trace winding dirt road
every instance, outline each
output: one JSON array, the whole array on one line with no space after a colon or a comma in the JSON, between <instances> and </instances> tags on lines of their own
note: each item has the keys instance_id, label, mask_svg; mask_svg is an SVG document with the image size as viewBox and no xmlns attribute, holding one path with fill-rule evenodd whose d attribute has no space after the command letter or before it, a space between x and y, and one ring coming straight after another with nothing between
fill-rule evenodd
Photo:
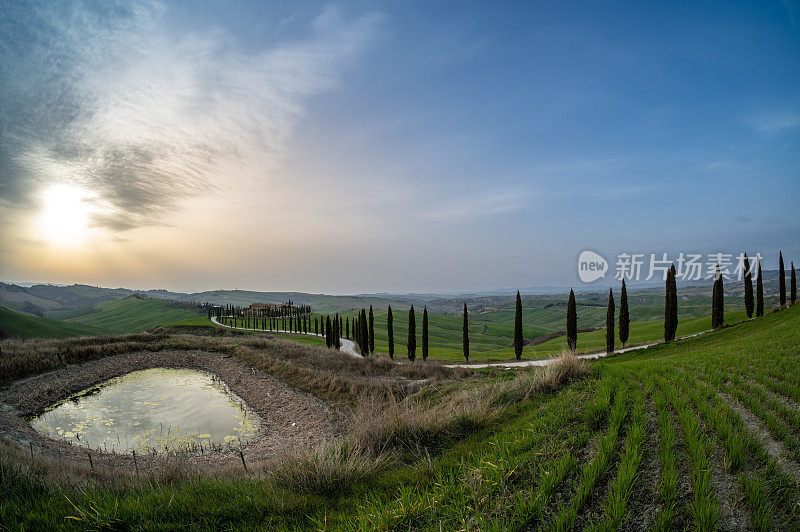
<instances>
[{"instance_id":1,"label":"winding dirt road","mask_svg":"<svg viewBox=\"0 0 800 532\"><path fill-rule=\"evenodd\" d=\"M534 360L508 361L504 362L445 364L445 366L456 368L478 369L492 367L517 368L524 367L541 366L545 366L557 359L557 357L548 359ZM355 342L341 337L341 346L340 350L348 355L360 358L361 356L356 349ZM616 350L613 353L621 353L648 348L664 342L653 342L649 343ZM278 330L248 329L240 327L234 327L220 323L214 316L210 319L215 324L232 329L265 332L278 332L285 333L287 332ZM607 356L608 352L596 352L576 356L582 359L598 359ZM712 331L708 330L697 333L680 337L674 341L678 341L698 336ZM313 333L286 333L288 334L305 334L313 336L323 336Z\"/></svg>"},{"instance_id":2,"label":"winding dirt road","mask_svg":"<svg viewBox=\"0 0 800 532\"><path fill-rule=\"evenodd\" d=\"M511 368L520 367L545 366L558 358L550 358L539 360L529 360L474 364L445 364L449 367L471 368L504 367ZM664 343L660 341L614 350L615 354L623 353L631 351L644 349ZM607 356L608 352L596 352L587 354L577 355L577 358L584 359L598 359ZM676 338L674 342L698 336L712 331L708 330Z\"/></svg>"},{"instance_id":3,"label":"winding dirt road","mask_svg":"<svg viewBox=\"0 0 800 532\"><path fill-rule=\"evenodd\" d=\"M235 327L225 324L219 322L216 317L211 317L212 323L224 327L237 330L264 332L272 332L290 334L301 334L305 335L323 337L323 335L321 334L298 332L291 332L279 330L267 329L259 329L251 328ZM361 356L356 349L356 345L355 342L345 338L340 338L341 346L339 350L351 356L361 358Z\"/></svg>"}]
</instances>

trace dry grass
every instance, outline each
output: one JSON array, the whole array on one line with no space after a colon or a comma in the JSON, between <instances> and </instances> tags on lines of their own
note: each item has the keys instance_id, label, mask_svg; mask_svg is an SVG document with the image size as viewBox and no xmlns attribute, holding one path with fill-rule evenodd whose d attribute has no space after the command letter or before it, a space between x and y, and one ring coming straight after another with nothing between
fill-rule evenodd
<instances>
[{"instance_id":1,"label":"dry grass","mask_svg":"<svg viewBox=\"0 0 800 532\"><path fill-rule=\"evenodd\" d=\"M265 335L240 337L178 334L141 334L114 337L67 340L3 340L0 373L6 381L29 376L75 363L86 362L131 351L161 352L165 350L187 352L199 350L233 357L250 367L273 375L295 387L327 400L351 405L347 436L310 448L298 448L256 465L256 475L265 472L277 483L302 492L328 493L340 490L371 475L397 460L434 453L473 432L496 423L510 406L582 378L588 373L587 365L572 354L566 353L549 366L518 370L514 378L506 381L458 380L471 374L471 370L447 368L437 363L398 364L387 359L371 357L362 359ZM142 480L155 484L168 483L202 474L191 462L179 463L174 460L151 464ZM43 460L37 465L49 481L56 477L102 481L96 472L86 471L86 464L65 466ZM124 483L130 480L130 467L118 471L102 468L102 478ZM24 457L10 457L6 448L3 463L15 463Z\"/></svg>"},{"instance_id":2,"label":"dry grass","mask_svg":"<svg viewBox=\"0 0 800 532\"><path fill-rule=\"evenodd\" d=\"M350 434L362 448L378 453L393 449L413 450L419 448L436 449L451 440L472 430L487 426L496 421L506 407L542 393L555 390L561 386L584 377L589 373L586 364L571 353L565 351L558 360L546 366L520 370L513 380L460 389L433 402L412 396L404 401L396 401L391 398L385 401L365 398L360 401L350 429Z\"/></svg>"},{"instance_id":3,"label":"dry grass","mask_svg":"<svg viewBox=\"0 0 800 532\"><path fill-rule=\"evenodd\" d=\"M469 374L469 370L448 368L437 363L398 364L381 357L356 358L326 349L281 339L268 334L259 336L141 333L131 335L61 340L47 340L37 339L0 341L0 384L6 383L61 368L71 364L79 364L125 353L144 351L178 350L215 352L237 357L252 367L274 375L303 390L327 400L350 403L362 395L403 397L413 390L412 381L438 381L463 377Z\"/></svg>"},{"instance_id":4,"label":"dry grass","mask_svg":"<svg viewBox=\"0 0 800 532\"><path fill-rule=\"evenodd\" d=\"M279 460L271 475L281 485L301 492L330 493L345 489L353 483L365 478L397 460L404 454L413 458L429 455L476 430L487 427L498 421L508 407L537 395L548 392L585 377L589 371L587 364L569 352L564 352L558 360L547 366L520 371L513 380L495 384L482 384L457 390L432 400L417 394L399 402L392 396L384 398L366 396L359 401L350 425L350 431L346 439L333 442L313 450L286 455Z\"/></svg>"},{"instance_id":5,"label":"dry grass","mask_svg":"<svg viewBox=\"0 0 800 532\"><path fill-rule=\"evenodd\" d=\"M554 391L562 386L581 379L587 376L589 369L585 361L577 357L574 352L565 349L556 361L543 367L538 367L530 371L520 372L516 379L498 384L491 392L491 401L493 405L504 404L513 404L548 391Z\"/></svg>"},{"instance_id":6,"label":"dry grass","mask_svg":"<svg viewBox=\"0 0 800 532\"><path fill-rule=\"evenodd\" d=\"M298 492L327 494L332 493L342 493L350 490L355 483L365 479L394 462L392 456L386 453L377 455L369 451L365 451L340 440L314 449L285 454L273 462L267 476L282 486Z\"/></svg>"},{"instance_id":7,"label":"dry grass","mask_svg":"<svg viewBox=\"0 0 800 532\"><path fill-rule=\"evenodd\" d=\"M0 341L0 383L5 383L53 370L70 364L81 363L119 354L146 349L154 344L164 340L166 336L143 333L127 335L56 340L52 339L8 339Z\"/></svg>"},{"instance_id":8,"label":"dry grass","mask_svg":"<svg viewBox=\"0 0 800 532\"><path fill-rule=\"evenodd\" d=\"M27 450L0 437L0 499L2 499L2 487L6 486L43 484L67 487L78 485L97 485L115 489L133 485L143 482L150 486L166 486L178 482L185 482L195 480L208 473L185 455L163 455L156 459L140 455L140 475L137 479L134 469L127 462L131 461L129 456L98 453L92 452L93 462L91 466L87 460L79 462L61 457L40 454L38 448L33 459ZM215 473L219 475L227 471L221 467ZM229 473L233 474L237 471L230 467Z\"/></svg>"}]
</instances>

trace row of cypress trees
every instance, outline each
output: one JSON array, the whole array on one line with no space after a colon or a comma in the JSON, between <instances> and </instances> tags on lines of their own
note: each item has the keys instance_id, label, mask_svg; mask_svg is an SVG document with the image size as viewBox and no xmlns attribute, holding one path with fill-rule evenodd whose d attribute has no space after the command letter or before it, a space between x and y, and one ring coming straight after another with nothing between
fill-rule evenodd
<instances>
[{"instance_id":1,"label":"row of cypress trees","mask_svg":"<svg viewBox=\"0 0 800 532\"><path fill-rule=\"evenodd\" d=\"M618 331L619 339L624 348L629 336L630 319L626 284L623 278L620 296L620 310L618 326ZM577 346L577 313L575 295L571 289L567 307L567 328L566 332L568 349L574 351ZM610 287L609 291L606 318L606 352L613 352L615 349L615 322L616 308L612 290ZM675 308L677 308L677 299L675 299ZM677 318L675 318L675 326L677 326ZM672 301L668 296L667 300Z\"/></svg>"},{"instance_id":2,"label":"row of cypress trees","mask_svg":"<svg viewBox=\"0 0 800 532\"><path fill-rule=\"evenodd\" d=\"M618 326L619 339L622 344L623 349L628 339L630 322L626 285L623 278L620 296L620 310ZM614 352L615 348L615 318L616 308L613 293L613 289L609 288L609 292L606 319L606 353ZM573 340L573 345L576 345L577 338L575 336ZM577 329L576 322L571 328Z\"/></svg>"},{"instance_id":3,"label":"row of cypress trees","mask_svg":"<svg viewBox=\"0 0 800 532\"><path fill-rule=\"evenodd\" d=\"M755 310L755 316L760 317L764 315L764 295L762 271L758 260L755 265L756 277L755 301L754 303L752 273L749 260L745 253L744 258L744 301L745 309L748 319L752 318ZM712 328L717 329L724 325L724 288L723 279L720 273L718 264L715 271L715 279L712 291ZM778 273L779 295L779 308L785 307L787 303L786 275L782 251L779 251L779 268ZM789 298L792 305L797 302L796 281L796 274L793 262L791 264Z\"/></svg>"},{"instance_id":4,"label":"row of cypress trees","mask_svg":"<svg viewBox=\"0 0 800 532\"><path fill-rule=\"evenodd\" d=\"M744 254L744 301L747 318L764 316L763 278L759 262L755 266L756 276L755 299L749 258ZM671 265L667 273L665 286L664 342L673 341L676 337L678 321L678 304L675 266ZM368 314L365 308L352 321L352 334L363 357L375 353L374 308L370 305ZM349 339L351 335L350 317L343 322L338 313L333 318L326 316L323 322L323 333L328 347L340 348L342 332ZM712 292L712 327L716 329L724 325L724 290L723 279L717 264ZM575 294L571 288L568 299L566 336L568 349L575 350L577 346L577 308ZM630 319L626 285L623 278L620 296L620 308L618 333L620 342L624 348L629 336ZM521 360L524 344L521 295L517 290L516 298L513 343L516 360ZM289 316L289 328L296 332L310 332L310 316L302 315L311 311L310 307L293 308L289 302L289 311L280 313ZM613 352L615 348L615 306L613 290L609 289L606 323L606 352ZM413 362L416 358L416 318L413 305L410 306L408 320L407 357ZM427 360L429 353L429 321L427 307L423 309L421 342L423 360ZM462 330L462 348L465 359L469 361L470 351L468 309L464 302ZM782 252L779 252L779 296L781 308L785 306L787 299L784 262ZM390 304L387 313L387 338L389 355L393 360L395 352L393 312ZM791 265L789 297L792 305L797 301L796 272L792 261ZM233 315L235 323L237 312L232 306L229 310ZM316 317L314 323L314 333L319 334Z\"/></svg>"},{"instance_id":5,"label":"row of cypress trees","mask_svg":"<svg viewBox=\"0 0 800 532\"><path fill-rule=\"evenodd\" d=\"M756 283L755 298L754 297L752 274L749 258L744 253L744 304L748 319L753 317L754 311L757 318L764 315L764 302L763 279L759 262L755 266ZM667 273L665 292L664 338L666 342L675 340L678 325L676 273L675 266L671 265ZM724 325L724 282L718 265L716 265L712 295L712 329L718 329ZM628 338L630 321L625 281L623 279L620 300L619 338L624 348ZM609 288L609 293L606 320L606 352L614 352L614 317L615 311L613 290ZM567 313L567 339L569 348L573 350L577 339L577 329L574 294L571 290ZM779 252L779 299L781 308L786 305L785 271L782 252ZM795 304L797 299L796 272L792 261L791 266L789 296L790 304Z\"/></svg>"},{"instance_id":6,"label":"row of cypress trees","mask_svg":"<svg viewBox=\"0 0 800 532\"><path fill-rule=\"evenodd\" d=\"M786 307L786 295L785 272L784 263L782 255L782 252L779 252L779 279L780 307ZM796 274L793 261L791 263L790 278L790 288L789 292L790 302L792 305L796 303L797 299L797 293Z\"/></svg>"},{"instance_id":7,"label":"row of cypress trees","mask_svg":"<svg viewBox=\"0 0 800 532\"><path fill-rule=\"evenodd\" d=\"M745 308L748 318L752 318L755 310L755 316L760 317L764 315L764 301L763 280L760 264L757 260L755 265L756 275L756 294L754 303L752 274L748 257L745 253L744 260L744 298ZM787 303L787 297L784 261L781 250L779 253L779 301L780 307L785 307ZM797 299L796 274L793 262L791 262L789 300L792 305L796 303ZM719 326L723 325L720 321Z\"/></svg>"}]
</instances>

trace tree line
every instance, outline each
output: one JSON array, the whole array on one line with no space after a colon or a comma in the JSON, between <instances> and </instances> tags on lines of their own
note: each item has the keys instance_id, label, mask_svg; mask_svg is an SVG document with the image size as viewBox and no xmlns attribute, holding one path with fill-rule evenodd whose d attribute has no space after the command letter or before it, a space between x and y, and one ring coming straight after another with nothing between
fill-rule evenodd
<instances>
[{"instance_id":1,"label":"tree line","mask_svg":"<svg viewBox=\"0 0 800 532\"><path fill-rule=\"evenodd\" d=\"M763 278L760 263L756 261L755 267L751 268L749 257L745 253L743 257L744 303L747 318L764 316L764 299ZM664 342L675 341L678 324L678 300L676 278L676 270L674 264L667 271L665 286ZM715 330L724 326L724 278L717 263L713 278L711 312L711 328ZM623 278L620 296L619 339L624 349L629 336L630 318L627 299L627 289ZM567 312L567 343L569 349L575 350L577 341L577 318L574 294L571 289ZM609 289L608 303L606 319L606 353L612 353L615 349L615 337L614 333L615 313L613 290ZM782 252L779 252L779 308L786 308L787 300L786 277ZM790 276L789 299L791 306L797 302L796 272L792 261ZM755 274L755 295L753 284Z\"/></svg>"},{"instance_id":2,"label":"tree line","mask_svg":"<svg viewBox=\"0 0 800 532\"><path fill-rule=\"evenodd\" d=\"M250 328L249 324L261 324L260 328L323 335L327 348L341 348L341 337L355 342L359 353L364 357L374 354L375 346L374 314L373 307L363 308L353 317L343 317L338 313L312 318L310 306L294 306L290 302L270 309L255 310L229 306L218 308L218 319L229 325ZM617 320L613 289L609 289L606 317L606 353L614 353L617 338L625 349L630 333L630 316L626 284L623 278L619 301L619 315ZM762 273L759 260L752 269L747 254L744 254L744 306L748 318L764 316L764 294ZM667 270L665 282L664 342L675 341L678 325L678 300L675 264ZM716 265L712 290L711 316L713 329L724 327L724 284L719 265ZM570 289L567 303L566 322L566 347L573 352L577 349L577 305L574 291ZM513 345L516 360L521 360L524 346L522 304L520 292L516 291ZM406 341L406 357L413 362L417 359L417 327L416 312L412 304L408 312L408 331ZM420 348L423 361L429 357L429 320L427 307L423 307ZM465 301L462 314L462 350L464 358L468 363L470 355L469 321L468 308ZM387 310L387 340L389 357L395 359L394 313L390 304ZM787 304L787 290L782 252L779 252L779 299L781 309ZM797 299L796 272L792 261L788 294L790 304L795 304Z\"/></svg>"}]
</instances>

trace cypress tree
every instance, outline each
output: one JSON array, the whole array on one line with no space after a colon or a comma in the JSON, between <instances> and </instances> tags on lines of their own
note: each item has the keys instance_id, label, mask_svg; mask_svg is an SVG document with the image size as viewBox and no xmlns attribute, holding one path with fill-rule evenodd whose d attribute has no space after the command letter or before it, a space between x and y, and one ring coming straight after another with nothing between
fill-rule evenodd
<instances>
[{"instance_id":1,"label":"cypress tree","mask_svg":"<svg viewBox=\"0 0 800 532\"><path fill-rule=\"evenodd\" d=\"M665 299L664 322L664 341L668 342L672 340L671 334L672 326L671 322L672 316L671 303L672 305L671 288L671 269L668 270L665 282Z\"/></svg>"},{"instance_id":2,"label":"cypress tree","mask_svg":"<svg viewBox=\"0 0 800 532\"><path fill-rule=\"evenodd\" d=\"M360 311L357 311L355 316L352 321L351 329L352 339L355 343L357 347L359 352L361 351L361 341L360 316Z\"/></svg>"},{"instance_id":3,"label":"cypress tree","mask_svg":"<svg viewBox=\"0 0 800 532\"><path fill-rule=\"evenodd\" d=\"M715 329L722 327L724 323L724 290L723 279L720 274L719 265L716 266L715 279L712 297L712 328Z\"/></svg>"},{"instance_id":4,"label":"cypress tree","mask_svg":"<svg viewBox=\"0 0 800 532\"><path fill-rule=\"evenodd\" d=\"M360 312L357 312L356 318L353 318L353 324L352 329L353 339L358 347L360 353L361 350L361 333L360 316Z\"/></svg>"},{"instance_id":5,"label":"cypress tree","mask_svg":"<svg viewBox=\"0 0 800 532\"><path fill-rule=\"evenodd\" d=\"M427 309L425 306L423 311L422 330L422 355L423 361L427 360L428 354L428 340L429 342L428 333L428 316Z\"/></svg>"},{"instance_id":6,"label":"cypress tree","mask_svg":"<svg viewBox=\"0 0 800 532\"><path fill-rule=\"evenodd\" d=\"M333 333L334 337L333 342L334 346L338 351L341 347L340 320L337 312L334 321L334 329Z\"/></svg>"},{"instance_id":7,"label":"cypress tree","mask_svg":"<svg viewBox=\"0 0 800 532\"><path fill-rule=\"evenodd\" d=\"M369 338L367 317L365 309L362 309L360 317L361 325L361 341L360 343L362 356L367 356L369 353Z\"/></svg>"},{"instance_id":8,"label":"cypress tree","mask_svg":"<svg viewBox=\"0 0 800 532\"><path fill-rule=\"evenodd\" d=\"M520 361L523 350L524 339L523 337L522 314L522 306L520 292L517 290L516 299L515 317L514 338L514 350L516 359Z\"/></svg>"},{"instance_id":9,"label":"cypress tree","mask_svg":"<svg viewBox=\"0 0 800 532\"><path fill-rule=\"evenodd\" d=\"M319 335L319 329L318 318L315 317L314 322L314 331L315 335Z\"/></svg>"},{"instance_id":10,"label":"cypress tree","mask_svg":"<svg viewBox=\"0 0 800 532\"><path fill-rule=\"evenodd\" d=\"M672 314L671 317L671 339L675 340L678 324L678 301L677 294L676 271L674 264L670 266L671 288L671 303L670 305Z\"/></svg>"},{"instance_id":11,"label":"cypress tree","mask_svg":"<svg viewBox=\"0 0 800 532\"><path fill-rule=\"evenodd\" d=\"M331 323L330 316L326 316L325 329L326 347L331 348L332 346L332 327Z\"/></svg>"},{"instance_id":12,"label":"cypress tree","mask_svg":"<svg viewBox=\"0 0 800 532\"><path fill-rule=\"evenodd\" d=\"M743 265L744 273L744 303L746 312L748 319L752 318L754 309L754 301L752 277L749 260L745 252Z\"/></svg>"},{"instance_id":13,"label":"cypress tree","mask_svg":"<svg viewBox=\"0 0 800 532\"><path fill-rule=\"evenodd\" d=\"M717 323L720 328L724 325L724 278L720 275L718 280L717 287Z\"/></svg>"},{"instance_id":14,"label":"cypress tree","mask_svg":"<svg viewBox=\"0 0 800 532\"><path fill-rule=\"evenodd\" d=\"M361 335L360 324L360 311L358 311L353 319L352 331L353 339L357 346L360 353L361 343L361 338L360 333Z\"/></svg>"},{"instance_id":15,"label":"cypress tree","mask_svg":"<svg viewBox=\"0 0 800 532\"><path fill-rule=\"evenodd\" d=\"M717 306L718 310L718 323L721 328L724 324L724 281L723 277L719 274L718 289L718 295L717 293L718 302Z\"/></svg>"},{"instance_id":16,"label":"cypress tree","mask_svg":"<svg viewBox=\"0 0 800 532\"><path fill-rule=\"evenodd\" d=\"M408 327L407 352L409 360L413 362L415 360L416 350L416 333L415 316L413 304L409 310Z\"/></svg>"},{"instance_id":17,"label":"cypress tree","mask_svg":"<svg viewBox=\"0 0 800 532\"><path fill-rule=\"evenodd\" d=\"M785 272L784 263L781 250L779 253L779 288L780 306L785 308L786 304L786 291Z\"/></svg>"},{"instance_id":18,"label":"cypress tree","mask_svg":"<svg viewBox=\"0 0 800 532\"><path fill-rule=\"evenodd\" d=\"M369 331L369 350L371 354L374 353L375 344L374 335L374 319L373 308L370 304L369 311L368 321Z\"/></svg>"},{"instance_id":19,"label":"cypress tree","mask_svg":"<svg viewBox=\"0 0 800 532\"><path fill-rule=\"evenodd\" d=\"M760 265L760 261L757 257L757 261L756 265L757 269L756 290L756 317L760 317L764 315L764 297L763 286L762 271Z\"/></svg>"},{"instance_id":20,"label":"cypress tree","mask_svg":"<svg viewBox=\"0 0 800 532\"><path fill-rule=\"evenodd\" d=\"M575 295L572 289L570 291L567 308L567 320L566 329L567 345L569 350L574 351L577 345L577 316Z\"/></svg>"},{"instance_id":21,"label":"cypress tree","mask_svg":"<svg viewBox=\"0 0 800 532\"><path fill-rule=\"evenodd\" d=\"M795 269L792 260L791 265L790 290L790 302L793 306L796 302L797 296L797 290Z\"/></svg>"},{"instance_id":22,"label":"cypress tree","mask_svg":"<svg viewBox=\"0 0 800 532\"><path fill-rule=\"evenodd\" d=\"M623 348L624 348L629 336L629 329L630 321L625 280L623 278L620 299L619 331L619 338Z\"/></svg>"},{"instance_id":23,"label":"cypress tree","mask_svg":"<svg viewBox=\"0 0 800 532\"><path fill-rule=\"evenodd\" d=\"M462 336L462 347L464 356L466 361L468 362L470 353L469 340L468 317L467 305L464 302L463 313Z\"/></svg>"},{"instance_id":24,"label":"cypress tree","mask_svg":"<svg viewBox=\"0 0 800 532\"><path fill-rule=\"evenodd\" d=\"M717 278L715 277L712 289L712 306L711 313L712 329L718 329L717 314L717 296L718 292L717 289L718 285Z\"/></svg>"},{"instance_id":25,"label":"cypress tree","mask_svg":"<svg viewBox=\"0 0 800 532\"><path fill-rule=\"evenodd\" d=\"M364 320L362 319L363 309L359 313L358 341L359 351L363 354L368 348L365 342L365 335L364 331L366 330L366 326Z\"/></svg>"},{"instance_id":26,"label":"cypress tree","mask_svg":"<svg viewBox=\"0 0 800 532\"><path fill-rule=\"evenodd\" d=\"M393 316L391 307L389 304L388 308L387 319L387 338L389 355L391 359L393 359L394 353L394 346L393 323Z\"/></svg>"},{"instance_id":27,"label":"cypress tree","mask_svg":"<svg viewBox=\"0 0 800 532\"><path fill-rule=\"evenodd\" d=\"M610 354L614 352L615 344L615 333L614 329L615 315L615 306L612 289L610 287L609 291L606 321L606 353Z\"/></svg>"},{"instance_id":28,"label":"cypress tree","mask_svg":"<svg viewBox=\"0 0 800 532\"><path fill-rule=\"evenodd\" d=\"M345 334L347 339L350 339L350 319L348 316L345 321Z\"/></svg>"}]
</instances>

